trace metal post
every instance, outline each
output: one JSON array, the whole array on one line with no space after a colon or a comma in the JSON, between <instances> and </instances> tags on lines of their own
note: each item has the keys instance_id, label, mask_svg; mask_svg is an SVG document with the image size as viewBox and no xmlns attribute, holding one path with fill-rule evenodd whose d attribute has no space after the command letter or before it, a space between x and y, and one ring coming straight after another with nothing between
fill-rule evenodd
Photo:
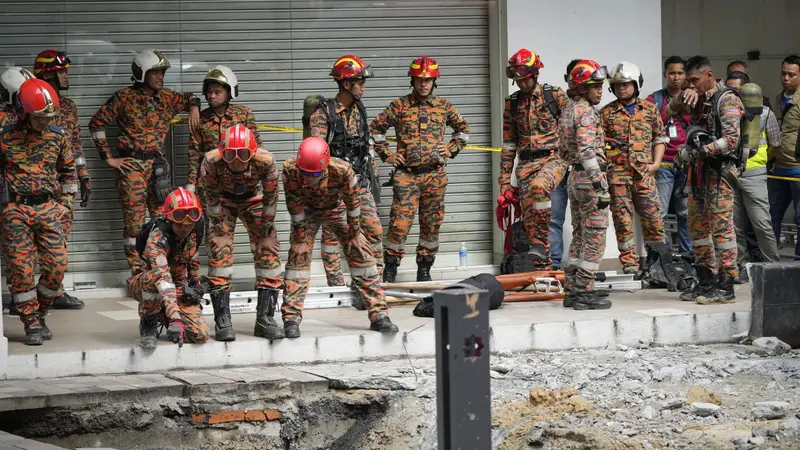
<instances>
[{"instance_id":1,"label":"metal post","mask_svg":"<svg viewBox=\"0 0 800 450\"><path fill-rule=\"evenodd\" d=\"M434 298L436 338L438 449L443 450L491 450L491 411L489 333L489 293L485 290L454 288L435 292Z\"/></svg>"}]
</instances>

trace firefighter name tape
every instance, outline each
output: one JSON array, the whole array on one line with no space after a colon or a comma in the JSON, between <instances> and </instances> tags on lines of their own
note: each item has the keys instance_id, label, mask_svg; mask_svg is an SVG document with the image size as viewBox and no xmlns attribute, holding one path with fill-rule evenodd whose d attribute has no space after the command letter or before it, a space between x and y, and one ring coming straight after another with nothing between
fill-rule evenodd
<instances>
[{"instance_id":1,"label":"firefighter name tape","mask_svg":"<svg viewBox=\"0 0 800 450\"><path fill-rule=\"evenodd\" d=\"M303 133L302 129L290 127L284 127L260 124L257 126L259 130L272 131L296 133ZM465 149L497 152L501 152L503 149L494 147L471 145L467 145ZM172 119L172 124L186 124L188 120L181 118ZM396 142L396 138L387 138L387 141Z\"/></svg>"}]
</instances>

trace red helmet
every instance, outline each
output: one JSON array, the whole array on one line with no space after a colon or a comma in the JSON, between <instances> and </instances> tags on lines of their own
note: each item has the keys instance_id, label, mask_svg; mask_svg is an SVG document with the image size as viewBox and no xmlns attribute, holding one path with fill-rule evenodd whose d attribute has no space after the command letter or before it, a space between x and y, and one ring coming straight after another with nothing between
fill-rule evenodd
<instances>
[{"instance_id":1,"label":"red helmet","mask_svg":"<svg viewBox=\"0 0 800 450\"><path fill-rule=\"evenodd\" d=\"M19 96L23 111L23 116L30 114L40 117L54 117L57 113L60 103L58 95L50 84L42 80L35 78L26 80L20 87Z\"/></svg>"},{"instance_id":2,"label":"red helmet","mask_svg":"<svg viewBox=\"0 0 800 450\"><path fill-rule=\"evenodd\" d=\"M36 57L33 71L34 75L41 78L44 73L66 69L70 67L70 60L64 52L53 50L44 50Z\"/></svg>"},{"instance_id":3,"label":"red helmet","mask_svg":"<svg viewBox=\"0 0 800 450\"><path fill-rule=\"evenodd\" d=\"M349 54L341 57L335 62L331 71L330 74L335 80L362 79L370 78L374 76L370 66L366 65L364 61L356 55Z\"/></svg>"},{"instance_id":4,"label":"red helmet","mask_svg":"<svg viewBox=\"0 0 800 450\"><path fill-rule=\"evenodd\" d=\"M317 137L308 137L301 142L298 152L297 159L298 166L302 171L312 173L318 173L328 167L330 160L330 152L328 144L324 139Z\"/></svg>"},{"instance_id":5,"label":"red helmet","mask_svg":"<svg viewBox=\"0 0 800 450\"><path fill-rule=\"evenodd\" d=\"M257 148L257 144L256 139L252 131L244 125L237 124L227 130L225 137L219 144L223 160L227 162L231 162L235 159L245 162L249 161L253 156Z\"/></svg>"},{"instance_id":6,"label":"red helmet","mask_svg":"<svg viewBox=\"0 0 800 450\"><path fill-rule=\"evenodd\" d=\"M538 73L540 69L544 67L538 55L525 48L522 48L509 58L506 74L509 79L517 80L527 78Z\"/></svg>"},{"instance_id":7,"label":"red helmet","mask_svg":"<svg viewBox=\"0 0 800 450\"><path fill-rule=\"evenodd\" d=\"M168 220L174 223L187 223L199 221L202 214L202 207L196 194L182 187L179 187L168 195L162 208L162 212Z\"/></svg>"},{"instance_id":8,"label":"red helmet","mask_svg":"<svg viewBox=\"0 0 800 450\"><path fill-rule=\"evenodd\" d=\"M412 77L427 78L436 78L440 77L439 66L435 60L426 55L414 60L410 65L408 76Z\"/></svg>"},{"instance_id":9,"label":"red helmet","mask_svg":"<svg viewBox=\"0 0 800 450\"><path fill-rule=\"evenodd\" d=\"M596 62L592 60L580 60L569 73L568 82L568 87L571 89L576 89L579 85L586 84L601 84L608 78L608 72L606 66L601 66Z\"/></svg>"}]
</instances>

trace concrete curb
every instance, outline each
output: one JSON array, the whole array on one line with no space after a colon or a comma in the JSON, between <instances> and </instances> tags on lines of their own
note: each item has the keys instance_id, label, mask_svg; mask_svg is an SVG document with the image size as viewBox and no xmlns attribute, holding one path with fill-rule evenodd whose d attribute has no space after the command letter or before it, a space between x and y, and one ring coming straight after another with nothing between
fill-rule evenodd
<instances>
[{"instance_id":1,"label":"concrete curb","mask_svg":"<svg viewBox=\"0 0 800 450\"><path fill-rule=\"evenodd\" d=\"M203 345L186 345L182 348L163 342L153 351L146 352L137 347L128 348L20 355L9 355L5 379L55 378L68 376L160 372L187 369L195 370L255 365L284 365L414 356L432 356L435 351L435 334L432 320L429 326L389 336L371 332L363 332L277 341L251 340L226 343L211 341ZM650 317L641 317L496 326L491 331L490 348L494 351L562 350L576 348L590 349L619 344L634 346L642 342L658 345L703 344L733 342L732 336L747 331L750 325L750 312L720 312L704 314L684 314Z\"/></svg>"}]
</instances>

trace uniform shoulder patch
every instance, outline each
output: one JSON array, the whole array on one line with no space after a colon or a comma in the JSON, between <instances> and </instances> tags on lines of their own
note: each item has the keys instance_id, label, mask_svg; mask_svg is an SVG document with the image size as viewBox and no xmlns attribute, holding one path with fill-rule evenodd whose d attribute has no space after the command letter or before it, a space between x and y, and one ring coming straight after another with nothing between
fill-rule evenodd
<instances>
[{"instance_id":1,"label":"uniform shoulder patch","mask_svg":"<svg viewBox=\"0 0 800 450\"><path fill-rule=\"evenodd\" d=\"M580 119L579 123L581 124L579 125L586 127L592 125L593 119L592 121L592 117L588 114L584 114Z\"/></svg>"},{"instance_id":2,"label":"uniform shoulder patch","mask_svg":"<svg viewBox=\"0 0 800 450\"><path fill-rule=\"evenodd\" d=\"M50 130L50 131L60 135L63 136L66 134L63 129L53 124L52 124L48 126L48 130Z\"/></svg>"},{"instance_id":3,"label":"uniform shoulder patch","mask_svg":"<svg viewBox=\"0 0 800 450\"><path fill-rule=\"evenodd\" d=\"M2 127L1 129L0 127L0 135L13 131L17 130L21 128L21 122L17 122L10 124Z\"/></svg>"},{"instance_id":4,"label":"uniform shoulder patch","mask_svg":"<svg viewBox=\"0 0 800 450\"><path fill-rule=\"evenodd\" d=\"M162 255L158 255L156 259L156 265L161 266L167 266L168 264L167 258Z\"/></svg>"},{"instance_id":5,"label":"uniform shoulder patch","mask_svg":"<svg viewBox=\"0 0 800 450\"><path fill-rule=\"evenodd\" d=\"M216 148L206 153L205 158L208 162L209 163L215 163L220 160L221 160L221 153L219 149Z\"/></svg>"}]
</instances>

